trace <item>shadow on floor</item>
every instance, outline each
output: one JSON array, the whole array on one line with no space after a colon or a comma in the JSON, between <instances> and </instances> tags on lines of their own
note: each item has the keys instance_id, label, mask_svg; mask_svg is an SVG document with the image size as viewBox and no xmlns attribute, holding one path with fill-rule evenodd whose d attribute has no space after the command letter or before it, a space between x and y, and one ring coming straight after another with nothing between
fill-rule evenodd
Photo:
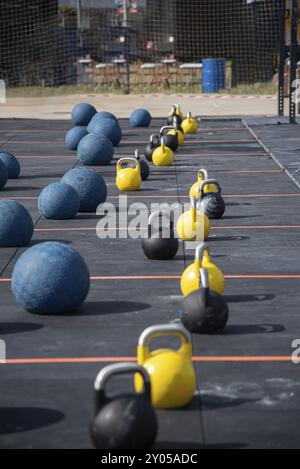
<instances>
[{"instance_id":1,"label":"shadow on floor","mask_svg":"<svg viewBox=\"0 0 300 469\"><path fill-rule=\"evenodd\" d=\"M264 301L268 301L273 299L277 296L276 295L270 294L249 294L245 295L225 295L224 297L227 303L236 303L251 302Z\"/></svg>"},{"instance_id":2,"label":"shadow on floor","mask_svg":"<svg viewBox=\"0 0 300 469\"><path fill-rule=\"evenodd\" d=\"M75 312L66 314L66 316L74 315L73 316L79 315L84 316L108 315L115 314L122 314L142 311L150 308L152 306L146 303L130 301L101 301L97 302L86 302L81 309Z\"/></svg>"},{"instance_id":3,"label":"shadow on floor","mask_svg":"<svg viewBox=\"0 0 300 469\"><path fill-rule=\"evenodd\" d=\"M32 323L8 323L2 322L0 325L0 335L6 335L19 333L23 333L36 331L42 329L44 326L40 324Z\"/></svg>"},{"instance_id":4,"label":"shadow on floor","mask_svg":"<svg viewBox=\"0 0 300 469\"><path fill-rule=\"evenodd\" d=\"M228 325L224 331L223 335L237 335L260 334L265 334L278 333L282 332L286 330L284 326L277 324L258 324L256 325L252 324L247 325Z\"/></svg>"},{"instance_id":5,"label":"shadow on floor","mask_svg":"<svg viewBox=\"0 0 300 469\"><path fill-rule=\"evenodd\" d=\"M7 408L0 408L0 435L2 435L34 430L40 428L52 425L62 420L66 417L62 412L55 410L44 408L28 408L24 407L20 408L14 408L11 407Z\"/></svg>"}]
</instances>

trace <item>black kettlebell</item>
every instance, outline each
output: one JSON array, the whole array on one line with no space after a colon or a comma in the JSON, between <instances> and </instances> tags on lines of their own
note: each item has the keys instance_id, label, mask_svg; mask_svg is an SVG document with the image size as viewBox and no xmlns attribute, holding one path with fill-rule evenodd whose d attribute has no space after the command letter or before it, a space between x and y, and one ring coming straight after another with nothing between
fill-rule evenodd
<instances>
[{"instance_id":1,"label":"black kettlebell","mask_svg":"<svg viewBox=\"0 0 300 469\"><path fill-rule=\"evenodd\" d=\"M167 121L167 125L171 125L178 124L176 125L180 126L183 120L181 116L175 113L174 113L168 117Z\"/></svg>"},{"instance_id":2,"label":"black kettlebell","mask_svg":"<svg viewBox=\"0 0 300 469\"><path fill-rule=\"evenodd\" d=\"M150 140L145 149L145 155L146 159L150 162L152 162L152 157L154 150L160 146L160 139L158 135L151 135Z\"/></svg>"},{"instance_id":3,"label":"black kettlebell","mask_svg":"<svg viewBox=\"0 0 300 469\"><path fill-rule=\"evenodd\" d=\"M150 215L148 222L148 237L142 239L142 248L144 253L146 257L152 260L170 260L174 258L177 253L179 246L179 240L175 237L174 228L174 223L169 212L165 211L157 211ZM158 233L153 234L153 229L152 224L154 220L159 215L159 226ZM169 218L169 227L167 228L162 226L162 219L163 215L167 215ZM168 229L168 233L164 233L164 229ZM164 237L165 234L168 237Z\"/></svg>"},{"instance_id":4,"label":"black kettlebell","mask_svg":"<svg viewBox=\"0 0 300 469\"><path fill-rule=\"evenodd\" d=\"M138 149L135 152L135 158L139 161L141 170L141 177L144 182L147 178L148 178L150 174L150 170L149 166L146 161L141 158L141 155Z\"/></svg>"},{"instance_id":5,"label":"black kettlebell","mask_svg":"<svg viewBox=\"0 0 300 469\"><path fill-rule=\"evenodd\" d=\"M175 117L173 120L173 126L176 130L181 132L184 136L184 131L181 125L181 122L180 125L176 119Z\"/></svg>"},{"instance_id":6,"label":"black kettlebell","mask_svg":"<svg viewBox=\"0 0 300 469\"><path fill-rule=\"evenodd\" d=\"M122 364L116 364L105 367L98 375L95 382L95 416L90 426L90 434L95 448L100 449L147 449L152 446L156 438L158 427L156 414L151 404L151 389L150 378L146 370L142 367L133 363L124 363ZM113 376L128 373L137 373L142 376L144 383L144 388L143 392L135 394L122 394L117 397L108 397L104 389L106 383Z\"/></svg>"},{"instance_id":7,"label":"black kettlebell","mask_svg":"<svg viewBox=\"0 0 300 469\"><path fill-rule=\"evenodd\" d=\"M161 138L164 137L165 141L165 145L169 148L174 152L177 150L179 145L177 133L176 129L173 128L175 127L169 126L165 126L160 130L160 134ZM173 135L171 135L167 133L169 130L174 130L175 134Z\"/></svg>"},{"instance_id":8,"label":"black kettlebell","mask_svg":"<svg viewBox=\"0 0 300 469\"><path fill-rule=\"evenodd\" d=\"M212 334L221 333L224 329L227 323L229 315L228 307L223 296L209 289L209 277L206 269L200 268L201 288L193 291L187 296L184 299L180 315L182 323L191 333L208 334Z\"/></svg>"},{"instance_id":9,"label":"black kettlebell","mask_svg":"<svg viewBox=\"0 0 300 469\"><path fill-rule=\"evenodd\" d=\"M225 202L221 194L221 188L218 182L214 179L207 179L201 183L200 188L199 194L200 198L200 205L205 213L209 219L220 219L224 214L226 207ZM210 184L213 184L217 186L219 192L204 192L205 186Z\"/></svg>"}]
</instances>

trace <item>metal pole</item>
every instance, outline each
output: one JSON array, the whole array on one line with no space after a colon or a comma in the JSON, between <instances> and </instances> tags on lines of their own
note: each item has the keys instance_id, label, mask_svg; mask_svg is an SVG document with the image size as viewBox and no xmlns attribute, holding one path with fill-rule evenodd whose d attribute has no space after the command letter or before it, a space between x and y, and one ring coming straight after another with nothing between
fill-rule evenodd
<instances>
[{"instance_id":1,"label":"metal pole","mask_svg":"<svg viewBox=\"0 0 300 469\"><path fill-rule=\"evenodd\" d=\"M127 0L123 0L123 23L122 25L124 29L125 45L125 52L126 68L127 82L125 92L125 94L130 94L130 40L128 24L128 23Z\"/></svg>"},{"instance_id":2,"label":"metal pole","mask_svg":"<svg viewBox=\"0 0 300 469\"><path fill-rule=\"evenodd\" d=\"M81 29L82 17L82 0L77 0L77 27L79 34L80 46L81 51L83 46L83 45Z\"/></svg>"},{"instance_id":3,"label":"metal pole","mask_svg":"<svg viewBox=\"0 0 300 469\"><path fill-rule=\"evenodd\" d=\"M296 93L297 85L296 87L297 69L297 50L298 46L297 42L298 22L298 12L297 10L298 4L297 0L292 0L291 19L291 42L290 65L290 95L289 99L290 103L290 124L296 124Z\"/></svg>"},{"instance_id":4,"label":"metal pole","mask_svg":"<svg viewBox=\"0 0 300 469\"><path fill-rule=\"evenodd\" d=\"M278 115L283 117L284 113L284 107L285 85L285 58L286 46L285 39L286 31L285 22L286 4L286 0L281 0L280 17L280 27L279 50L279 58L278 81Z\"/></svg>"}]
</instances>

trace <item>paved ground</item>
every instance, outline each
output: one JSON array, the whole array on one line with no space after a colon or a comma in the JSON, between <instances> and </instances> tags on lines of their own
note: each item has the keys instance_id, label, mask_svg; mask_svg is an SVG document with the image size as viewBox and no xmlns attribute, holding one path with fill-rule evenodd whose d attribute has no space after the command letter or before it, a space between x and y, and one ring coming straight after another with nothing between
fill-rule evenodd
<instances>
[{"instance_id":1,"label":"paved ground","mask_svg":"<svg viewBox=\"0 0 300 469\"><path fill-rule=\"evenodd\" d=\"M183 110L189 110L195 114L215 116L234 115L275 115L277 111L277 102L275 96L262 96L206 95L133 95L129 96L119 95L97 95L93 94L82 96L78 95L72 96L62 96L43 98L8 98L7 104L0 104L0 118L20 118L61 119L68 119L71 108L78 102L89 102L95 105L98 110L109 110L114 113L119 117L128 117L133 110L140 107L146 107L155 118L166 114L166 109L170 109L174 102L180 102Z\"/></svg>"},{"instance_id":2,"label":"paved ground","mask_svg":"<svg viewBox=\"0 0 300 469\"><path fill-rule=\"evenodd\" d=\"M241 120L203 120L198 136L188 138L189 143L177 152L175 167L163 169L153 169L141 192L130 196L132 201L142 201L148 205L156 201L184 202L190 185L195 181L197 169L202 165L221 182L227 207L224 219L213 223L209 246L214 260L226 274L226 297L230 310L230 321L224 334L217 336L193 336L194 357L198 378L197 394L188 409L176 411L158 411L160 430L156 446L167 448L299 448L300 388L299 366L291 363L292 341L300 336L299 302L300 298L299 240L300 228L300 191L271 157L272 141L285 140L286 149L297 137L297 127L277 126L253 129L263 138L268 137L269 149L263 148ZM89 448L88 422L93 408L93 381L98 370L107 363L128 357L134 360L138 337L146 326L178 320L178 310L181 300L179 281L182 271L192 260L193 254L182 245L176 259L171 262L152 262L144 258L139 240L98 240L94 231L97 221L95 214L78 215L74 220L62 222L47 221L38 215L36 198L44 186L58 179L77 163L76 156L65 150L63 137L70 124L66 121L0 120L0 136L1 146L15 153L22 163L22 175L19 180L10 182L0 195L5 198L18 198L30 211L36 224L32 244L53 239L71 244L83 255L94 278L86 304L78 314L59 317L29 315L16 304L11 293L9 280L15 262L24 250L0 249L0 302L1 306L0 337L7 341L8 361L1 369L0 422L0 447L5 448ZM124 138L117 150L115 158L133 153L135 146L142 149L148 136L162 125L163 120L154 120L148 131L128 129L128 120L123 120ZM110 167L96 168L107 180L110 201L118 204L114 162Z\"/></svg>"}]
</instances>

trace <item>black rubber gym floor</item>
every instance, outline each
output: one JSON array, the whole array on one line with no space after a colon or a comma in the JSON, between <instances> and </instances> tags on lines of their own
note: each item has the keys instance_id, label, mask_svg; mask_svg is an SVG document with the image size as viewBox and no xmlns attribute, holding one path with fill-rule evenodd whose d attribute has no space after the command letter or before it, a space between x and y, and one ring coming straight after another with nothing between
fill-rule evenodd
<instances>
[{"instance_id":1,"label":"black rubber gym floor","mask_svg":"<svg viewBox=\"0 0 300 469\"><path fill-rule=\"evenodd\" d=\"M196 180L199 167L207 168L210 176L219 180L228 206L223 220L214 221L208 244L213 258L226 275L226 297L230 310L230 320L224 334L215 336L193 336L194 355L198 378L198 390L191 405L186 409L171 411L158 411L160 428L156 448L299 448L300 392L300 366L292 363L292 342L300 337L300 315L299 219L300 195L299 189L272 157L272 142L285 141L285 151L298 139L298 128L286 126L253 127L254 135L241 119L203 119L198 134L187 138L187 144L176 153L176 165L170 168L152 168L152 173L140 192L128 195L130 202L157 203L188 202L188 188ZM22 165L22 175L18 180L9 182L0 194L0 198L16 198L28 208L35 222L35 233L31 245L48 240L69 243L82 254L88 265L92 279L90 293L82 310L72 315L55 317L30 315L16 304L11 291L10 280L13 266L24 249L0 249L0 336L7 344L7 362L1 365L0 422L0 448L91 448L87 424L93 412L93 382L100 368L111 362L122 360L134 360L139 335L147 326L178 321L178 310L182 299L179 286L180 277L186 265L192 262L195 253L182 245L176 259L170 262L148 261L141 250L141 240L125 239L98 239L94 231L99 217L93 214L81 214L71 221L47 221L38 215L37 198L42 188L55 181L77 164L76 154L67 151L64 144L64 135L71 123L66 121L0 120L0 147L16 154ZM127 120L121 121L125 136L116 151L115 160L120 156L133 155L135 148L143 149L148 138L164 124L164 120L155 119L149 129L130 130ZM94 168L105 176L109 193L108 202L118 204L114 162L110 167ZM256 134L263 140L266 133L268 150L257 141Z\"/></svg>"}]
</instances>

